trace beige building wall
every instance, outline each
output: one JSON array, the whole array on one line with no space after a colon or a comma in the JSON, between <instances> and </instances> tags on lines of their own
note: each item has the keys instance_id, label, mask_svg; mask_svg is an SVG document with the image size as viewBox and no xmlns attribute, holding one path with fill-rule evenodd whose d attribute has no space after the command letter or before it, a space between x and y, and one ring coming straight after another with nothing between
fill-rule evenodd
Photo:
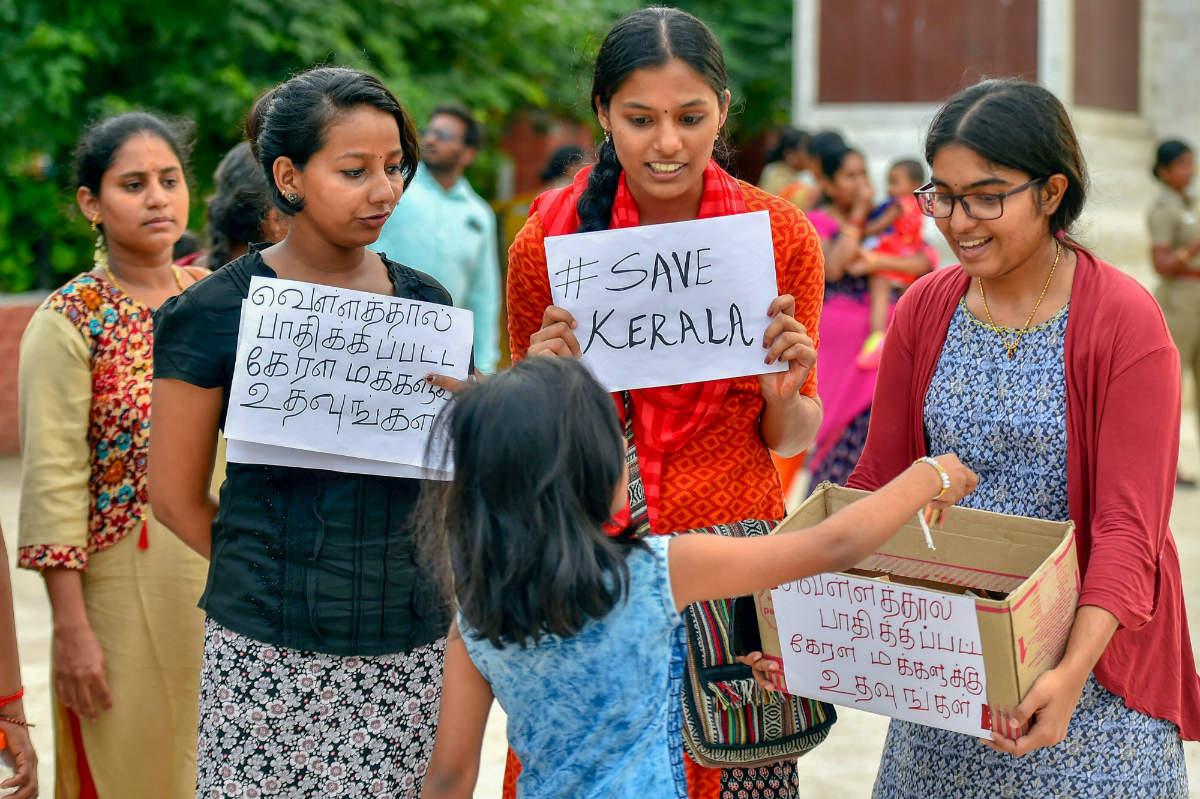
<instances>
[{"instance_id":1,"label":"beige building wall","mask_svg":"<svg viewBox=\"0 0 1200 799\"><path fill-rule=\"evenodd\" d=\"M1145 210L1158 188L1150 175L1154 146L1161 137L1179 136L1200 146L1200 0L1141 0L1140 36L1137 45L1140 72L1137 111L1119 111L1076 104L1077 63L1088 63L1088 53L1076 53L1077 14L1113 12L1112 0L1037 0L1037 79L1065 102L1073 118L1093 180L1090 201L1076 232L1100 257L1137 272L1147 269L1148 245L1144 221ZM794 0L793 123L808 130L836 129L865 154L877 188L882 186L887 165L896 158L921 154L924 134L938 105L930 102L823 103L820 97L820 13L833 5L816 0ZM889 6L935 7L930 0L883 0L878 7L885 12ZM950 254L932 229L946 258Z\"/></svg>"}]
</instances>

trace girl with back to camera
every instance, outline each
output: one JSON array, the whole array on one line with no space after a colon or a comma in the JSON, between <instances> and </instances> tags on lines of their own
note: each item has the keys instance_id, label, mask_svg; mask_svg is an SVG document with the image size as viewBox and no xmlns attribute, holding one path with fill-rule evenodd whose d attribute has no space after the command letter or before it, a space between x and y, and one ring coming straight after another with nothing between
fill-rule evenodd
<instances>
[{"instance_id":1,"label":"girl with back to camera","mask_svg":"<svg viewBox=\"0 0 1200 799\"><path fill-rule=\"evenodd\" d=\"M770 452L792 457L807 446L821 421L821 407L816 395L816 335L823 286L820 244L812 228L793 204L733 178L712 160L729 108L728 78L720 45L709 29L695 17L676 9L656 7L635 11L617 22L604 40L596 59L591 102L605 133L597 164L580 172L571 186L542 194L510 250L507 293L511 350L515 362L534 354L577 357L581 351L572 315L552 304L544 247L545 236L679 221L764 210L770 213L778 296L766 310L771 318L762 339L765 362L786 361L787 372L623 392L613 398L623 422L629 416L648 513L637 524L657 534L755 518L778 519L784 515L782 492ZM766 797L795 795L794 763L725 770L703 769L688 757L687 766L695 797L756 790ZM505 795L511 797L519 764L510 757Z\"/></svg>"},{"instance_id":2,"label":"girl with back to camera","mask_svg":"<svg viewBox=\"0 0 1200 799\"><path fill-rule=\"evenodd\" d=\"M1014 80L991 80L963 90L941 107L929 129L924 153L932 169L931 184L916 195L962 263L920 280L901 298L886 340L866 447L848 486L871 490L891 479L916 457L951 445L980 477L980 488L963 504L990 511L1075 522L1082 590L1062 660L1039 677L1016 708L993 708L994 739L985 747L969 736L892 720L874 792L879 798L946 796L987 799L1002 795L1176 799L1189 793L1181 738L1200 738L1200 686L1189 640L1178 554L1168 524L1174 487L1180 405L1179 359L1155 301L1137 281L1095 257L1066 233L1083 208L1087 186L1083 157L1062 103L1041 86Z\"/></svg>"},{"instance_id":3,"label":"girl with back to camera","mask_svg":"<svg viewBox=\"0 0 1200 799\"><path fill-rule=\"evenodd\" d=\"M155 432L151 449L151 490L164 521L188 544L212 560L202 604L207 614L201 683L198 796L416 796L432 748L448 614L433 582L414 565L410 513L420 485L416 480L267 465L229 463L219 503L207 493L218 429L224 424L238 337L239 310L253 276L278 277L450 305L448 293L432 279L368 250L418 164L417 134L404 108L376 77L346 68L317 68L283 83L257 103L246 132L279 208L293 218L284 241L239 257L159 311L156 353L161 366L155 388Z\"/></svg>"},{"instance_id":4,"label":"girl with back to camera","mask_svg":"<svg viewBox=\"0 0 1200 799\"><path fill-rule=\"evenodd\" d=\"M922 507L946 508L974 488L975 476L951 454L915 464L883 489L806 530L756 538L731 538L702 534L632 538L631 530L612 538L601 529L626 503L625 441L612 400L580 363L569 359L532 358L456 397L441 421L457 471L438 507L427 515L429 549L447 560L442 584L455 595L461 612L448 640L440 724L423 798L466 799L473 794L487 714L495 696L508 716L508 739L523 766L516 793L523 799L687 796L681 728L684 642L681 609L699 600L741 595L820 572L846 568L872 552ZM557 409L554 413L528 414L528 408Z\"/></svg>"},{"instance_id":5,"label":"girl with back to camera","mask_svg":"<svg viewBox=\"0 0 1200 799\"><path fill-rule=\"evenodd\" d=\"M159 525L147 495L147 454L151 415L153 310L207 274L204 269L172 265L172 247L186 229L189 195L185 176L189 127L140 111L103 119L84 132L76 149L77 205L97 233L93 267L53 292L31 319L22 339L18 388L22 459L18 565L40 571L51 601L54 630L52 640L55 788L57 797L118 796L134 799L180 799L194 794L196 705L203 617L194 606L203 586L204 562Z\"/></svg>"}]
</instances>

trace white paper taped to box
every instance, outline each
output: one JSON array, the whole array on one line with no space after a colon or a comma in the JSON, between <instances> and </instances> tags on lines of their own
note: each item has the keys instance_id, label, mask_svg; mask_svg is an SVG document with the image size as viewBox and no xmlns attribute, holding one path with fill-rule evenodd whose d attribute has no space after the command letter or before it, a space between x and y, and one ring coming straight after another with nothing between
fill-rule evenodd
<instances>
[{"instance_id":1,"label":"white paper taped to box","mask_svg":"<svg viewBox=\"0 0 1200 799\"><path fill-rule=\"evenodd\" d=\"M981 637L973 598L942 594L840 574L823 574L782 585L771 592L784 664L784 675L789 693L981 737L988 737L987 692Z\"/></svg>"}]
</instances>

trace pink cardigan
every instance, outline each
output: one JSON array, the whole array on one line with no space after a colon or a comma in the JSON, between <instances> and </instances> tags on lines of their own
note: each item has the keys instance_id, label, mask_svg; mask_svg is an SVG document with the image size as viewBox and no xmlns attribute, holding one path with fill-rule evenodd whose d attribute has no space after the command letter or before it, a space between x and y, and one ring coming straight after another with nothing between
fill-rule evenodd
<instances>
[{"instance_id":1,"label":"pink cardigan","mask_svg":"<svg viewBox=\"0 0 1200 799\"><path fill-rule=\"evenodd\" d=\"M1096 605L1113 613L1121 624L1093 671L1099 683L1124 699L1130 708L1178 724L1184 739L1200 740L1200 682L1194 662L1183 601L1178 552L1168 524L1174 489L1180 407L1180 361L1156 302L1136 280L1078 248L1078 263L1073 281L1065 345L1069 508L1075 525L1082 576L1081 605ZM952 315L970 280L956 265L923 277L901 298L882 354L865 451L847 485L873 491L894 477L927 451L923 422L924 400L938 362Z\"/></svg>"}]
</instances>

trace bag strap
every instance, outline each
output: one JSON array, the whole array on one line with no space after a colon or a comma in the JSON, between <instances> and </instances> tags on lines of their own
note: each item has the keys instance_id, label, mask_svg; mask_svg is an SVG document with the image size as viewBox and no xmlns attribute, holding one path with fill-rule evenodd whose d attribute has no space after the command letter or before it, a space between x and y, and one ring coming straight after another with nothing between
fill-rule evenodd
<instances>
[{"instance_id":1,"label":"bag strap","mask_svg":"<svg viewBox=\"0 0 1200 799\"><path fill-rule=\"evenodd\" d=\"M623 390L622 395L624 411L624 434L626 445L625 457L628 474L628 494L631 516L630 524L635 528L635 537L641 538L651 534L647 502L641 477L633 428L633 406L630 392Z\"/></svg>"}]
</instances>

